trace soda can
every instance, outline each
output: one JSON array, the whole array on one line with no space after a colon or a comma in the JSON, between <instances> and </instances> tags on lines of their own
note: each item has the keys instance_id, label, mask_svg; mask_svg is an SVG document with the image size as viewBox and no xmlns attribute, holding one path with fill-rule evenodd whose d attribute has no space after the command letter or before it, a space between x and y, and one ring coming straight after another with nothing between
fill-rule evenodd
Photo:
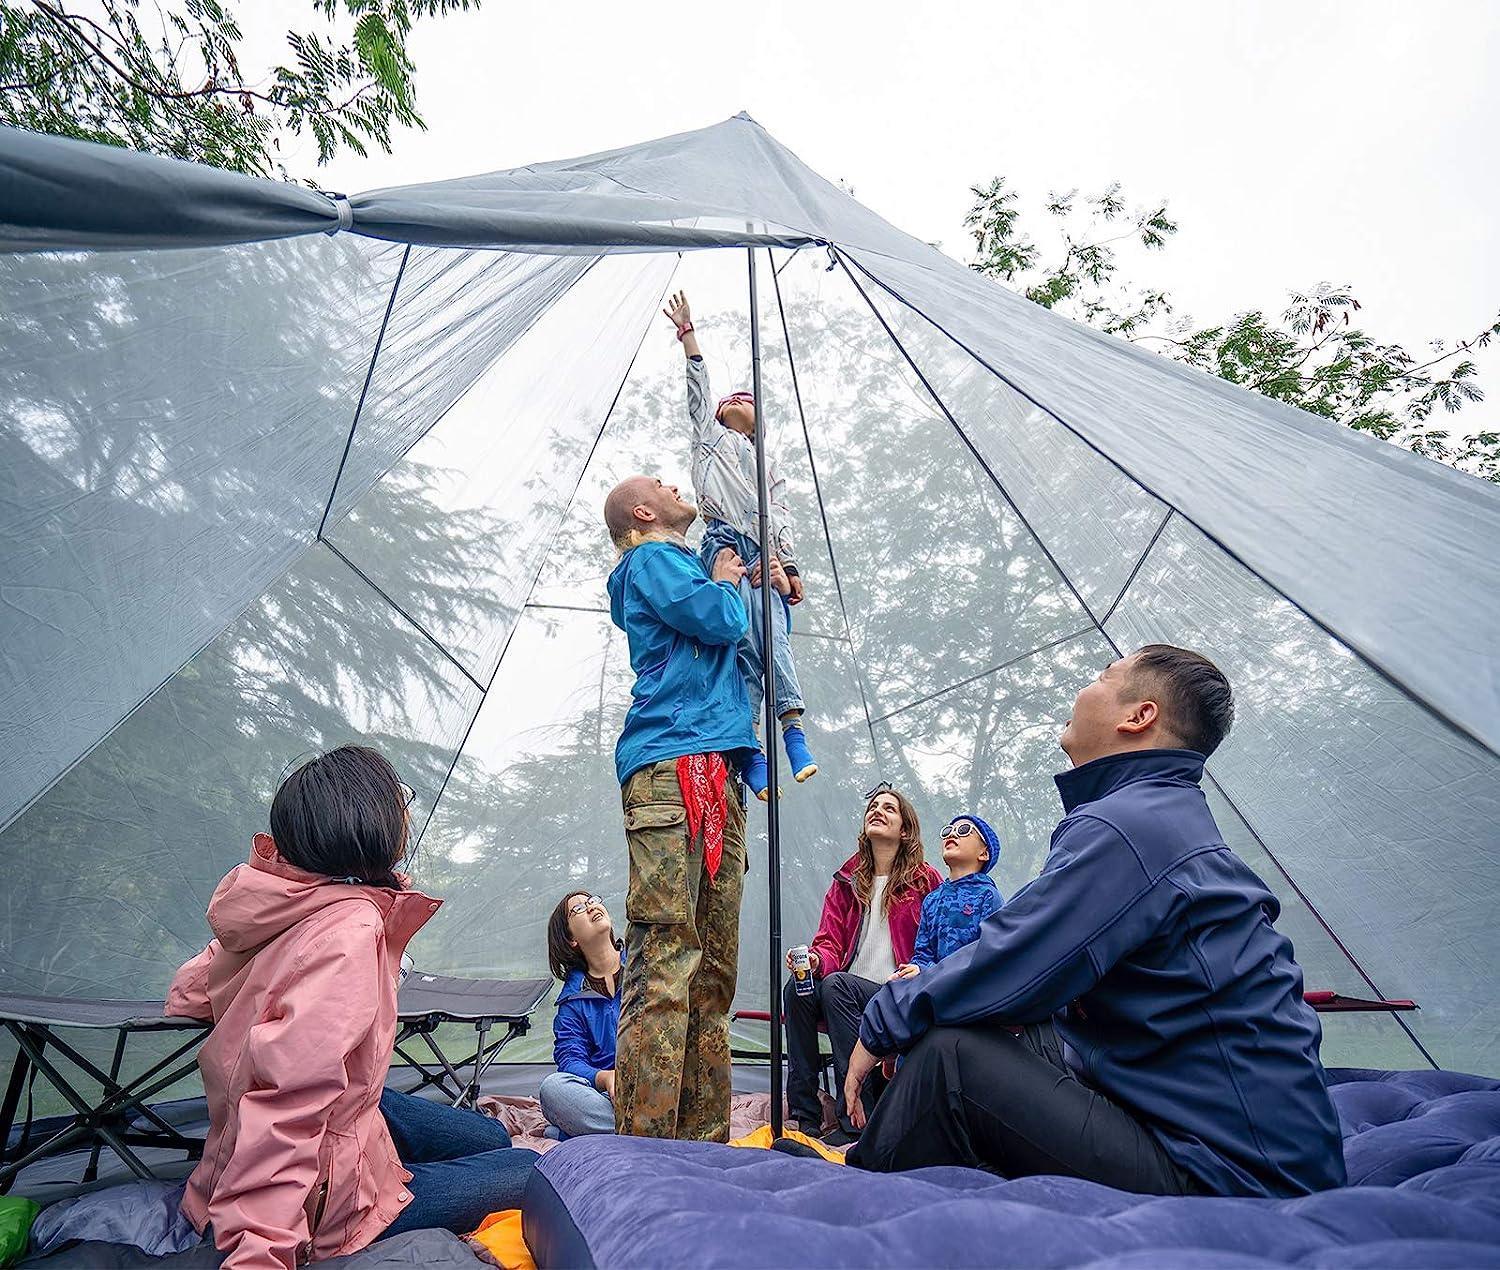
<instances>
[{"instance_id":1,"label":"soda can","mask_svg":"<svg viewBox=\"0 0 1500 1270\"><path fill-rule=\"evenodd\" d=\"M403 985L414 966L414 961L408 954L403 953L400 959L398 974L398 989Z\"/></svg>"},{"instance_id":2,"label":"soda can","mask_svg":"<svg viewBox=\"0 0 1500 1270\"><path fill-rule=\"evenodd\" d=\"M807 945L799 945L788 950L797 995L804 996L812 994L815 987L811 969L810 950Z\"/></svg>"}]
</instances>

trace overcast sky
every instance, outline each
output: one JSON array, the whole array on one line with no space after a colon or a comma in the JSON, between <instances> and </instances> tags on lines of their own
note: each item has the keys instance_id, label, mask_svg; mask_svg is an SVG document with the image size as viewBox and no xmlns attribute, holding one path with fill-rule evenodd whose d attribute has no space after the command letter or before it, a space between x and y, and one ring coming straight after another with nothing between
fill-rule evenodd
<instances>
[{"instance_id":1,"label":"overcast sky","mask_svg":"<svg viewBox=\"0 0 1500 1270\"><path fill-rule=\"evenodd\" d=\"M1206 323L1252 305L1280 309L1286 290L1323 281L1353 283L1373 335L1415 343L1477 331L1500 307L1500 180L1496 121L1500 116L1500 3L1466 3L1141 3L759 3L754 5L532 4L485 0L482 11L423 24L413 46L426 133L402 133L392 156L339 160L318 174L324 186L349 191L484 171L603 149L715 122L745 109L825 177L847 181L859 199L906 230L968 259L963 219L970 185L998 173L1028 195L1119 180L1134 202L1165 198L1183 230L1143 280L1168 286L1182 310ZM305 13L307 0L275 0L241 12L266 34ZM1492 400L1465 418L1471 427L1500 418L1500 355L1482 361Z\"/></svg>"}]
</instances>

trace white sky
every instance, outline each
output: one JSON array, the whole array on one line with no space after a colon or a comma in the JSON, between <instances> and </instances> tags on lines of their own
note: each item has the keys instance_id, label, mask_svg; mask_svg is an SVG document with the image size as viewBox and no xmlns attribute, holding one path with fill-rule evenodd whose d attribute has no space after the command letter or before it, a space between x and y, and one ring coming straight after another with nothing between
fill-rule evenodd
<instances>
[{"instance_id":1,"label":"white sky","mask_svg":"<svg viewBox=\"0 0 1500 1270\"><path fill-rule=\"evenodd\" d=\"M916 5L881 1L671 6L579 1L566 6L486 0L482 11L422 24L413 46L426 133L403 133L392 156L339 159L317 175L324 186L349 191L498 169L602 149L715 122L744 108L816 170L852 186L858 198L901 227L968 259L963 219L970 184L1001 173L1028 196L1120 179L1133 203L1166 197L1183 231L1138 279L1168 286L1183 311L1205 323L1255 305L1279 312L1286 290L1323 281L1353 283L1371 333L1417 346L1430 337L1472 334L1500 308L1500 165L1495 162L1500 101L1500 3L1467 3L1086 3ZM307 0L265 0L241 11L258 37L303 19ZM1500 414L1500 355L1481 360L1493 399L1461 416L1467 431Z\"/></svg>"}]
</instances>

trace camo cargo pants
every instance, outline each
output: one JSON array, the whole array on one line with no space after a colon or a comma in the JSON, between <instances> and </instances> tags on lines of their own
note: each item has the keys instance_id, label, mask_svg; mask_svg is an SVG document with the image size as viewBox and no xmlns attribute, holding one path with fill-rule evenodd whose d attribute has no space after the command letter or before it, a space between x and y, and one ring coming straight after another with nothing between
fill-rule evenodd
<instances>
[{"instance_id":1,"label":"camo cargo pants","mask_svg":"<svg viewBox=\"0 0 1500 1270\"><path fill-rule=\"evenodd\" d=\"M615 1117L618 1134L728 1142L731 1087L729 1016L736 985L740 905L746 867L745 818L738 781L731 775L726 785L728 810L722 857L715 879L709 879L700 842L690 841L674 758L635 771L622 790L629 860L625 967L616 1058Z\"/></svg>"}]
</instances>

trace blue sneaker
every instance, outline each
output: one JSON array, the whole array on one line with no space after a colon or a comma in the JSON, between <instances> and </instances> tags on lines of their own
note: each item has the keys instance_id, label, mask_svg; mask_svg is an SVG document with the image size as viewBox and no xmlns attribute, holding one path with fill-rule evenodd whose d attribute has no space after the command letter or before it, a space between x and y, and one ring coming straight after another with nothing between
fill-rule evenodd
<instances>
[{"instance_id":1,"label":"blue sneaker","mask_svg":"<svg viewBox=\"0 0 1500 1270\"><path fill-rule=\"evenodd\" d=\"M817 773L818 766L807 747L805 733L802 727L794 725L783 730L783 745L795 780L801 784Z\"/></svg>"},{"instance_id":2,"label":"blue sneaker","mask_svg":"<svg viewBox=\"0 0 1500 1270\"><path fill-rule=\"evenodd\" d=\"M742 778L759 800L768 801L767 793L769 777L767 760L762 750L756 750L743 767L740 774Z\"/></svg>"}]
</instances>

